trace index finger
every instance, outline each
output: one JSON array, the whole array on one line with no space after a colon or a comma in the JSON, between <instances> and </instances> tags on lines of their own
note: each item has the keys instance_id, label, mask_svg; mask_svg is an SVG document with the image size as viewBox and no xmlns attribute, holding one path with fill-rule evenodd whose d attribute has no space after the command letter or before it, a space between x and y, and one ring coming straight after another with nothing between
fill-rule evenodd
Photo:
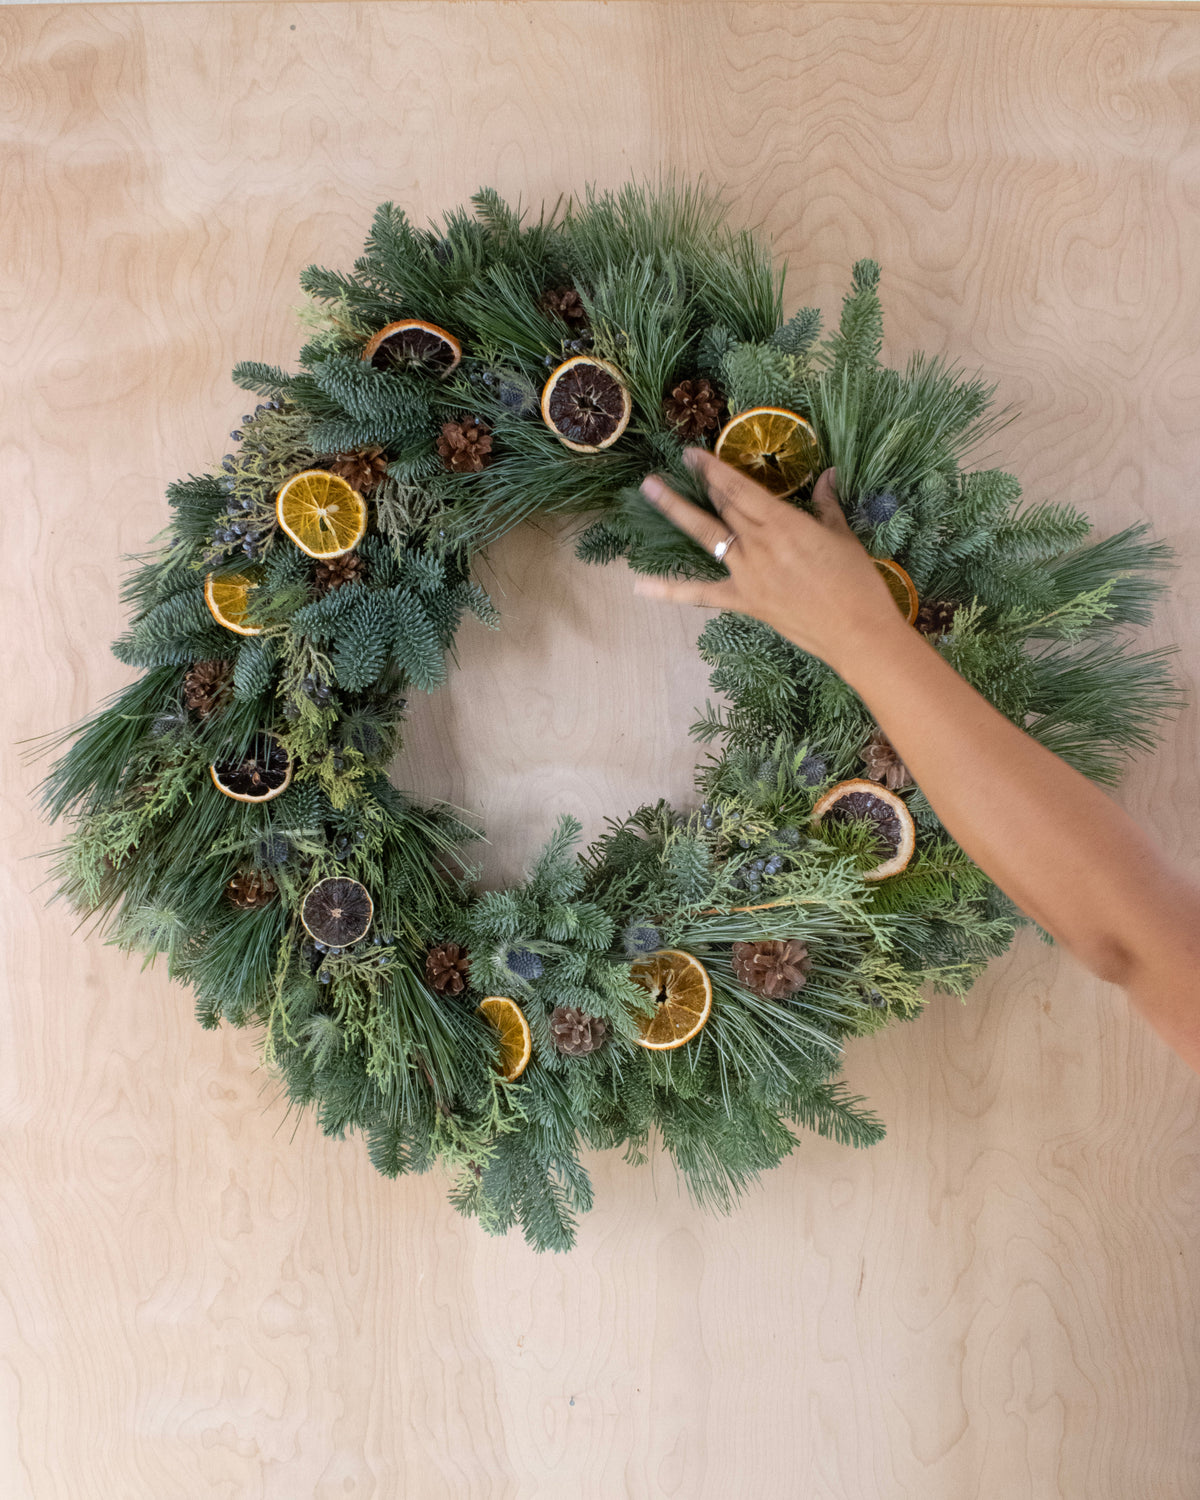
<instances>
[{"instance_id":1,"label":"index finger","mask_svg":"<svg viewBox=\"0 0 1200 1500\"><path fill-rule=\"evenodd\" d=\"M640 487L642 492L671 522L698 542L709 553L730 534L729 522L722 516L714 515L681 496L654 473L645 477Z\"/></svg>"},{"instance_id":2,"label":"index finger","mask_svg":"<svg viewBox=\"0 0 1200 1500\"><path fill-rule=\"evenodd\" d=\"M770 521L772 507L781 503L753 480L706 449L698 446L684 450L684 460L692 470L703 478L715 507L721 516L736 515L740 520L762 525Z\"/></svg>"}]
</instances>

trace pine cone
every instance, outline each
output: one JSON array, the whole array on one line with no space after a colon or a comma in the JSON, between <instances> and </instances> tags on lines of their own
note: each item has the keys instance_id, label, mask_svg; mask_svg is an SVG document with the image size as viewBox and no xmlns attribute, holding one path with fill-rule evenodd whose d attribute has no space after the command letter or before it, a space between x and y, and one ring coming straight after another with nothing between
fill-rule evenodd
<instances>
[{"instance_id":1,"label":"pine cone","mask_svg":"<svg viewBox=\"0 0 1200 1500\"><path fill-rule=\"evenodd\" d=\"M949 632L958 609L958 605L949 601L928 601L920 604L915 622L915 628L923 634L940 636Z\"/></svg>"},{"instance_id":2,"label":"pine cone","mask_svg":"<svg viewBox=\"0 0 1200 1500\"><path fill-rule=\"evenodd\" d=\"M440 995L458 995L464 990L469 975L470 965L469 953L454 942L435 945L426 955L426 976L431 988Z\"/></svg>"},{"instance_id":3,"label":"pine cone","mask_svg":"<svg viewBox=\"0 0 1200 1500\"><path fill-rule=\"evenodd\" d=\"M740 942L732 944L732 957L735 976L746 987L771 999L783 999L804 988L811 963L806 945L798 940L760 940L751 942Z\"/></svg>"},{"instance_id":4,"label":"pine cone","mask_svg":"<svg viewBox=\"0 0 1200 1500\"><path fill-rule=\"evenodd\" d=\"M489 427L478 418L472 418L462 422L449 421L444 424L441 435L437 441L437 451L452 472L477 472L485 466L492 449L492 435Z\"/></svg>"},{"instance_id":5,"label":"pine cone","mask_svg":"<svg viewBox=\"0 0 1200 1500\"><path fill-rule=\"evenodd\" d=\"M606 1039L607 1025L602 1018L588 1016L579 1009L563 1006L555 1007L550 1018L550 1027L555 1047L561 1053L571 1056L584 1056L596 1050Z\"/></svg>"},{"instance_id":6,"label":"pine cone","mask_svg":"<svg viewBox=\"0 0 1200 1500\"><path fill-rule=\"evenodd\" d=\"M277 885L270 875L252 868L240 871L232 877L227 886L227 895L232 904L239 909L251 909L262 905L276 896L278 889Z\"/></svg>"},{"instance_id":7,"label":"pine cone","mask_svg":"<svg viewBox=\"0 0 1200 1500\"><path fill-rule=\"evenodd\" d=\"M572 328L581 328L587 325L587 314L578 291L572 286L560 286L545 291L539 302L541 309L553 316L558 316Z\"/></svg>"},{"instance_id":8,"label":"pine cone","mask_svg":"<svg viewBox=\"0 0 1200 1500\"><path fill-rule=\"evenodd\" d=\"M366 560L353 551L320 563L316 566L314 583L318 593L322 595L348 584L363 581L367 572Z\"/></svg>"},{"instance_id":9,"label":"pine cone","mask_svg":"<svg viewBox=\"0 0 1200 1500\"><path fill-rule=\"evenodd\" d=\"M186 673L184 679L184 694L187 707L196 711L201 719L206 719L225 705L232 694L232 676L233 662L221 659L210 659L196 662Z\"/></svg>"},{"instance_id":10,"label":"pine cone","mask_svg":"<svg viewBox=\"0 0 1200 1500\"><path fill-rule=\"evenodd\" d=\"M682 380L663 401L663 415L668 424L672 426L681 438L694 439L720 427L720 415L725 403L708 379Z\"/></svg>"},{"instance_id":11,"label":"pine cone","mask_svg":"<svg viewBox=\"0 0 1200 1500\"><path fill-rule=\"evenodd\" d=\"M860 752L860 757L866 764L866 777L872 780L884 783L891 791L913 783L913 777L881 729L876 727L871 739Z\"/></svg>"},{"instance_id":12,"label":"pine cone","mask_svg":"<svg viewBox=\"0 0 1200 1500\"><path fill-rule=\"evenodd\" d=\"M387 476L388 461L383 447L373 446L364 449L337 454L323 466L328 470L344 478L358 491L364 495L375 489Z\"/></svg>"}]
</instances>

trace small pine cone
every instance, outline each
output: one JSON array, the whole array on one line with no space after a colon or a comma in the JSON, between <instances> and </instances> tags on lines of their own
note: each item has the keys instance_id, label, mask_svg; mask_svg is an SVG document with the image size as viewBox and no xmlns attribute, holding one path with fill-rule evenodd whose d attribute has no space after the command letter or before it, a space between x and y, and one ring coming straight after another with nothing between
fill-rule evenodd
<instances>
[{"instance_id":1,"label":"small pine cone","mask_svg":"<svg viewBox=\"0 0 1200 1500\"><path fill-rule=\"evenodd\" d=\"M794 940L766 940L733 943L732 958L735 977L746 987L771 999L787 998L804 987L811 964L806 945L802 941Z\"/></svg>"},{"instance_id":2,"label":"small pine cone","mask_svg":"<svg viewBox=\"0 0 1200 1500\"><path fill-rule=\"evenodd\" d=\"M232 695L232 678L233 662L221 659L210 659L196 662L186 673L184 679L184 694L186 706L196 712L201 719L206 719L223 707Z\"/></svg>"},{"instance_id":3,"label":"small pine cone","mask_svg":"<svg viewBox=\"0 0 1200 1500\"><path fill-rule=\"evenodd\" d=\"M560 1053L571 1056L584 1056L596 1050L606 1039L607 1025L602 1018L588 1016L579 1009L560 1005L551 1013L550 1028L555 1046Z\"/></svg>"},{"instance_id":4,"label":"small pine cone","mask_svg":"<svg viewBox=\"0 0 1200 1500\"><path fill-rule=\"evenodd\" d=\"M314 580L317 591L321 595L351 583L360 582L365 579L367 571L366 560L356 552L350 552L317 564Z\"/></svg>"},{"instance_id":5,"label":"small pine cone","mask_svg":"<svg viewBox=\"0 0 1200 1500\"><path fill-rule=\"evenodd\" d=\"M959 605L949 601L928 601L920 604L915 622L915 628L923 634L939 636L949 633Z\"/></svg>"},{"instance_id":6,"label":"small pine cone","mask_svg":"<svg viewBox=\"0 0 1200 1500\"><path fill-rule=\"evenodd\" d=\"M323 466L328 470L343 477L358 491L364 495L374 490L387 476L388 460L383 448L379 446L372 446L365 449L337 454Z\"/></svg>"},{"instance_id":7,"label":"small pine cone","mask_svg":"<svg viewBox=\"0 0 1200 1500\"><path fill-rule=\"evenodd\" d=\"M666 421L685 440L697 438L719 428L724 401L708 379L700 378L693 380L682 380L663 401L663 414Z\"/></svg>"},{"instance_id":8,"label":"small pine cone","mask_svg":"<svg viewBox=\"0 0 1200 1500\"><path fill-rule=\"evenodd\" d=\"M426 976L431 988L440 995L458 995L464 990L469 975L470 965L469 953L454 942L435 945L426 955Z\"/></svg>"},{"instance_id":9,"label":"small pine cone","mask_svg":"<svg viewBox=\"0 0 1200 1500\"><path fill-rule=\"evenodd\" d=\"M883 783L893 791L903 786L912 784L914 779L882 730L877 726L869 742L860 752L860 757L866 764L866 775L868 779Z\"/></svg>"},{"instance_id":10,"label":"small pine cone","mask_svg":"<svg viewBox=\"0 0 1200 1500\"><path fill-rule=\"evenodd\" d=\"M232 877L227 886L227 895L232 904L239 909L250 909L263 905L276 896L278 889L277 884L271 876L264 872L250 869L240 871Z\"/></svg>"},{"instance_id":11,"label":"small pine cone","mask_svg":"<svg viewBox=\"0 0 1200 1500\"><path fill-rule=\"evenodd\" d=\"M461 422L449 421L444 424L441 435L437 441L437 450L448 468L454 472L477 472L483 469L492 451L492 435L489 427L478 418L472 418Z\"/></svg>"},{"instance_id":12,"label":"small pine cone","mask_svg":"<svg viewBox=\"0 0 1200 1500\"><path fill-rule=\"evenodd\" d=\"M572 286L561 286L547 290L542 294L539 304L542 310L561 319L574 329L582 328L588 323L587 314L578 291Z\"/></svg>"}]
</instances>

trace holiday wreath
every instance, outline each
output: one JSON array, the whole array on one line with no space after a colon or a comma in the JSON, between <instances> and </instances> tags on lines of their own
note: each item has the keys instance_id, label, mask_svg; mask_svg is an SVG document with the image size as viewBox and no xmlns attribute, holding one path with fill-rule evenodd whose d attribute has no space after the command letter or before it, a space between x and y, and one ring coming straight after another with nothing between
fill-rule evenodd
<instances>
[{"instance_id":1,"label":"holiday wreath","mask_svg":"<svg viewBox=\"0 0 1200 1500\"><path fill-rule=\"evenodd\" d=\"M837 1078L843 1041L919 1012L928 987L962 995L1023 919L953 842L856 695L824 665L744 615L712 617L698 642L724 704L709 707L691 733L718 746L697 772L697 806L644 805L580 853L578 822L564 818L520 887L477 894L460 851L476 831L443 806L419 806L388 781L409 691L438 688L462 613L495 623L494 607L470 574L479 550L539 511L581 514L578 554L651 572L721 573L721 566L641 501L637 484L652 469L704 504L682 448L699 442L802 506L821 468L835 465L840 502L914 627L1005 714L1090 777L1111 783L1129 752L1150 747L1174 697L1163 651L1133 651L1124 627L1147 621L1168 552L1139 526L1092 541L1088 519L1066 503L1022 504L1014 477L962 463L998 423L989 386L919 353L901 370L882 367L878 267L859 261L835 331L823 338L816 308L783 319L783 268L707 189L662 182L574 199L531 222L489 189L427 230L386 202L350 275L308 267L301 373L243 362L233 380L265 399L241 420L220 470L169 484L170 527L124 588L134 619L114 651L143 674L68 736L42 788L48 813L72 818L55 870L61 892L126 949L166 955L170 973L193 987L200 1023L261 1027L266 1060L331 1135L359 1128L381 1173L451 1169L451 1202L495 1233L518 1223L536 1248L568 1248L593 1195L579 1149L624 1146L630 1162L644 1162L654 1126L698 1203L726 1210L745 1185L794 1149L796 1124L859 1146L878 1139L882 1126Z\"/></svg>"}]
</instances>

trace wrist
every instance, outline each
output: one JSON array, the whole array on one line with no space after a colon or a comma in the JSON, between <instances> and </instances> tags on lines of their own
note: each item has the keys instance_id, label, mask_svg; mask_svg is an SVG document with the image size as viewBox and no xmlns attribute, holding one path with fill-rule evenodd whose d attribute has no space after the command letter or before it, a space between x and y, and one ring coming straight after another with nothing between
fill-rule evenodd
<instances>
[{"instance_id":1,"label":"wrist","mask_svg":"<svg viewBox=\"0 0 1200 1500\"><path fill-rule=\"evenodd\" d=\"M831 668L861 697L865 697L882 674L893 680L904 672L917 653L928 650L928 643L891 605L884 613L847 622L827 651L819 653Z\"/></svg>"}]
</instances>

